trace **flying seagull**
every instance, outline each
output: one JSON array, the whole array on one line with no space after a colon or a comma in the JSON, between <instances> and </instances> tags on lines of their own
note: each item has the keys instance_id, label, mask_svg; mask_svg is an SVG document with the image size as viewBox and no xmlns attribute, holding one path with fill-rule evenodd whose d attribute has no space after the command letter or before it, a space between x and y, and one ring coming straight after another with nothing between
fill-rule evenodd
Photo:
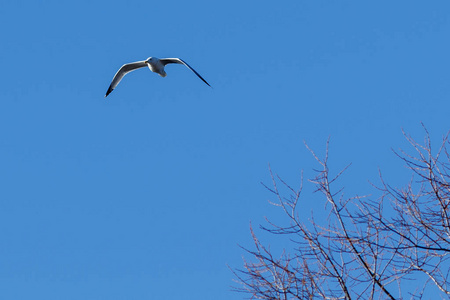
<instances>
[{"instance_id":1,"label":"flying seagull","mask_svg":"<svg viewBox=\"0 0 450 300\"><path fill-rule=\"evenodd\" d=\"M196 74L199 78L209 86L205 79L200 76L196 71L180 58L163 58L149 57L146 61L141 61L125 64L121 67L115 75L106 93L105 97L107 97L115 88L126 74L136 69L142 68L148 66L151 71L157 73L162 77L166 77L167 75L164 69L165 65L173 63L178 64L183 64Z\"/></svg>"}]
</instances>

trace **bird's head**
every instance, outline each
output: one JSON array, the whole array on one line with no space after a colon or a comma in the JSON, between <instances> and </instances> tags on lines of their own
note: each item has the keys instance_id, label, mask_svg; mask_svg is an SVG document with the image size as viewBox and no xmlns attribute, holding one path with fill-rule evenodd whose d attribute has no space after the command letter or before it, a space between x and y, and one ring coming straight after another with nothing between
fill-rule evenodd
<instances>
[{"instance_id":1,"label":"bird's head","mask_svg":"<svg viewBox=\"0 0 450 300\"><path fill-rule=\"evenodd\" d=\"M155 59L153 57L149 57L146 61L146 63L150 63L154 61Z\"/></svg>"}]
</instances>

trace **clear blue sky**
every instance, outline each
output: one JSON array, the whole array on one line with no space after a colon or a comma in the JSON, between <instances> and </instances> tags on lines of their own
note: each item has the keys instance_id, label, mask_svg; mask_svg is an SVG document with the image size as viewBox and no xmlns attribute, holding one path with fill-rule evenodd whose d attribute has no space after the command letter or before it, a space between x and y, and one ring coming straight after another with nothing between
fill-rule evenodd
<instances>
[{"instance_id":1,"label":"clear blue sky","mask_svg":"<svg viewBox=\"0 0 450 300\"><path fill-rule=\"evenodd\" d=\"M331 135L330 164L337 170L349 163L353 163L342 182L348 193L367 193L371 191L367 180L376 180L379 168L394 182L406 181L404 169L390 150L406 146L401 133L401 127L418 139L423 138L420 122L424 123L437 141L450 127L450 3L446 1L356 1L94 1L0 1L1 44L0 107L0 299L241 299L245 296L230 291L233 276L226 266L241 267L243 251L236 245L250 246L249 222L260 225L266 216L278 219L279 213L266 202L271 196L259 183L270 183L268 164L289 183L296 185L303 168L307 177L316 166L303 141L322 154L327 138ZM197 70L214 88L209 88L185 67L169 65L165 79L144 68L129 74L106 100L104 95L113 76L122 64L150 57L181 57ZM305 199L305 210L311 204Z\"/></svg>"}]
</instances>

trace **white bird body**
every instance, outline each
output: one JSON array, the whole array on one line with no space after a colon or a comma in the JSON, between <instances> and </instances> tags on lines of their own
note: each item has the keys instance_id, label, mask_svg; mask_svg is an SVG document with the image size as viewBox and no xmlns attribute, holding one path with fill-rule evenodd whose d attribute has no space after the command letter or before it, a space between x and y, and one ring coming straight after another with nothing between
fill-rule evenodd
<instances>
[{"instance_id":1,"label":"white bird body","mask_svg":"<svg viewBox=\"0 0 450 300\"><path fill-rule=\"evenodd\" d=\"M167 75L164 69L165 65L164 66L160 59L151 57L147 59L147 63L150 70L158 74L162 77L166 77Z\"/></svg>"},{"instance_id":2,"label":"white bird body","mask_svg":"<svg viewBox=\"0 0 450 300\"><path fill-rule=\"evenodd\" d=\"M184 65L192 71L204 82L209 86L210 86L196 71L185 62L178 58L165 58L161 59L154 57L150 57L144 61L140 61L132 63L124 64L118 71L115 75L106 93L105 97L107 97L115 88L126 74L134 70L147 66L153 72L158 74L162 77L168 76L164 69L166 65L171 63L182 64Z\"/></svg>"}]
</instances>

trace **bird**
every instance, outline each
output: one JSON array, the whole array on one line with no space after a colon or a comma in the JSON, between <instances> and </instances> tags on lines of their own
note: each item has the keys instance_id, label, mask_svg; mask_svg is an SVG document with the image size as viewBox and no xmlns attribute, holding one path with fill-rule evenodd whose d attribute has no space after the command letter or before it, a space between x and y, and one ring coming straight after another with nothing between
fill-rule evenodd
<instances>
[{"instance_id":1,"label":"bird","mask_svg":"<svg viewBox=\"0 0 450 300\"><path fill-rule=\"evenodd\" d=\"M186 62L179 58L162 58L150 57L146 60L125 64L118 70L113 79L106 93L105 98L114 90L124 76L128 73L134 70L148 66L151 71L157 73L162 77L166 77L167 75L164 68L167 64L183 64L192 71L205 83L210 86L208 82L198 73L190 66Z\"/></svg>"}]
</instances>

